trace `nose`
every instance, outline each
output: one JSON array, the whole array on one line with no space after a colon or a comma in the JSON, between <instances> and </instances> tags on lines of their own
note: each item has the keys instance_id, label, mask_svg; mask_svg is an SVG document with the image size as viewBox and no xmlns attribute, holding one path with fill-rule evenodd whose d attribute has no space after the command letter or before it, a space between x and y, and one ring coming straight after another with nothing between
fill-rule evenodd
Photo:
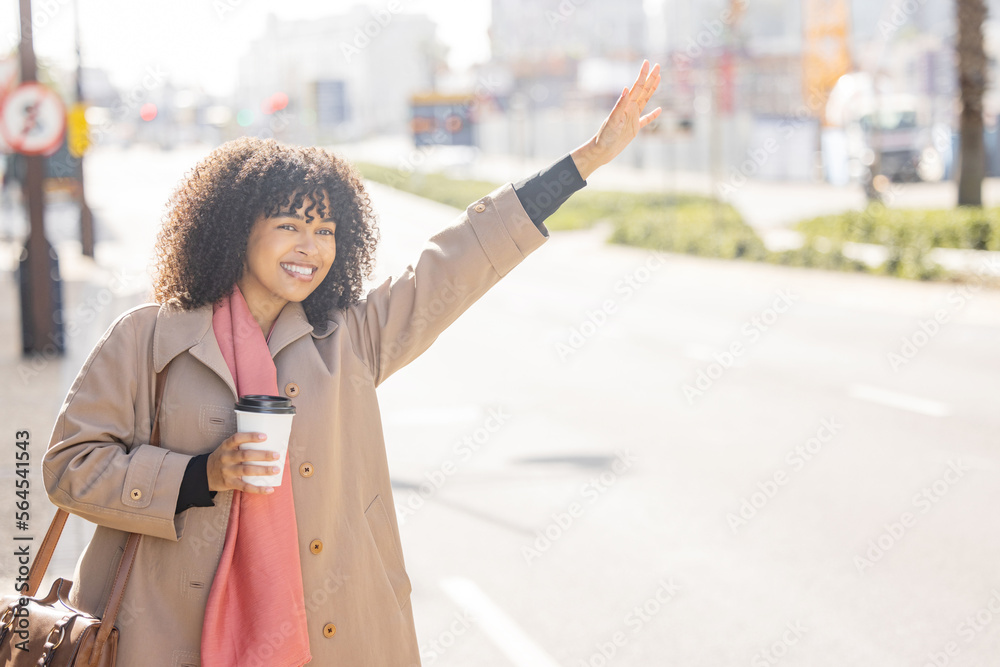
<instances>
[{"instance_id":1,"label":"nose","mask_svg":"<svg viewBox=\"0 0 1000 667\"><path fill-rule=\"evenodd\" d=\"M296 247L297 251L304 255L309 256L316 254L317 250L317 245L312 233L308 228L299 237L298 242Z\"/></svg>"}]
</instances>

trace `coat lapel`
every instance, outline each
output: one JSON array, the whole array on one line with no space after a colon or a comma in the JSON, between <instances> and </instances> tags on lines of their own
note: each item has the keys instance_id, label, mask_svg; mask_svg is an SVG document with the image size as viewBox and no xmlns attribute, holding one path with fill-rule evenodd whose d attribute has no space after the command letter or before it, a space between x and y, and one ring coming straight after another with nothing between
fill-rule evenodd
<instances>
[{"instance_id":1,"label":"coat lapel","mask_svg":"<svg viewBox=\"0 0 1000 667\"><path fill-rule=\"evenodd\" d=\"M208 304L192 310L183 310L173 304L159 306L154 332L153 359L155 372L161 372L168 362L185 350L217 374L230 388L234 396L238 398L235 384L212 329L212 305ZM273 359L285 347L308 333L312 333L315 338L327 337L338 326L336 322L328 320L324 328L317 330L309 323L301 303L289 301L279 314L268 341L269 350Z\"/></svg>"},{"instance_id":2,"label":"coat lapel","mask_svg":"<svg viewBox=\"0 0 1000 667\"><path fill-rule=\"evenodd\" d=\"M288 302L279 313L268 340L268 347L273 359L279 351L292 342L313 331L313 327L308 321L301 303L295 302Z\"/></svg>"},{"instance_id":3,"label":"coat lapel","mask_svg":"<svg viewBox=\"0 0 1000 667\"><path fill-rule=\"evenodd\" d=\"M230 388L235 398L237 393L234 381L219 347L212 328L212 304L207 304L192 310L183 310L173 305L160 305L154 331L153 359L155 372L159 373L176 356L186 350L217 374Z\"/></svg>"}]
</instances>

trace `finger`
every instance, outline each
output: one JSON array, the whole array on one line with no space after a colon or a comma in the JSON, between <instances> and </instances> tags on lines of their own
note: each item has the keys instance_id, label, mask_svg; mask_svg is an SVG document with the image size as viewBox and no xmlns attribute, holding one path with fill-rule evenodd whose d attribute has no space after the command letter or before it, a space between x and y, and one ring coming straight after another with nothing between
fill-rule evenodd
<instances>
[{"instance_id":1,"label":"finger","mask_svg":"<svg viewBox=\"0 0 1000 667\"><path fill-rule=\"evenodd\" d=\"M660 81L660 76L659 65L657 64L650 73L645 83L638 101L641 109L646 104L655 92Z\"/></svg>"},{"instance_id":2,"label":"finger","mask_svg":"<svg viewBox=\"0 0 1000 667\"><path fill-rule=\"evenodd\" d=\"M636 80L631 88L629 92L629 97L632 98L637 90L645 83L646 78L649 66L649 62L648 59L644 59L642 66Z\"/></svg>"},{"instance_id":3,"label":"finger","mask_svg":"<svg viewBox=\"0 0 1000 667\"><path fill-rule=\"evenodd\" d=\"M280 459L280 454L271 450L239 450L238 456L240 461L244 462L249 461L268 461L273 462Z\"/></svg>"},{"instance_id":4,"label":"finger","mask_svg":"<svg viewBox=\"0 0 1000 667\"><path fill-rule=\"evenodd\" d=\"M265 486L258 486L240 481L237 489L245 493L268 494L273 493L273 487Z\"/></svg>"},{"instance_id":5,"label":"finger","mask_svg":"<svg viewBox=\"0 0 1000 667\"><path fill-rule=\"evenodd\" d=\"M250 463L243 463L237 469L237 474L240 476L262 476L278 474L280 470L279 466L263 465L258 465Z\"/></svg>"},{"instance_id":6,"label":"finger","mask_svg":"<svg viewBox=\"0 0 1000 667\"><path fill-rule=\"evenodd\" d=\"M235 474L231 484L232 488L251 493L265 493L265 489L271 487L268 484L258 485L244 480L245 475L250 477L277 474L277 471L271 473L271 467L246 465L235 467L233 469L239 471L242 467L242 471Z\"/></svg>"},{"instance_id":7,"label":"finger","mask_svg":"<svg viewBox=\"0 0 1000 667\"><path fill-rule=\"evenodd\" d=\"M255 432L237 432L229 438L229 446L232 448L238 448L239 445L250 442L262 442L266 441L266 434ZM265 436L262 438L258 436Z\"/></svg>"},{"instance_id":8,"label":"finger","mask_svg":"<svg viewBox=\"0 0 1000 667\"><path fill-rule=\"evenodd\" d=\"M640 129L644 127L657 118L660 115L662 108L658 107L651 112L640 119L639 127Z\"/></svg>"},{"instance_id":9,"label":"finger","mask_svg":"<svg viewBox=\"0 0 1000 667\"><path fill-rule=\"evenodd\" d=\"M652 95L658 87L661 79L661 71L658 63L654 68L654 70L649 79L647 83L647 89L650 95Z\"/></svg>"},{"instance_id":10,"label":"finger","mask_svg":"<svg viewBox=\"0 0 1000 667\"><path fill-rule=\"evenodd\" d=\"M660 80L660 71L658 62L648 73L647 77L640 88L638 94L630 97L635 101L638 106L640 113L654 93Z\"/></svg>"},{"instance_id":11,"label":"finger","mask_svg":"<svg viewBox=\"0 0 1000 667\"><path fill-rule=\"evenodd\" d=\"M280 457L280 453L276 459L274 450L244 449L235 448L224 452L220 455L220 459L223 465L228 467L237 466L250 461L276 463Z\"/></svg>"},{"instance_id":12,"label":"finger","mask_svg":"<svg viewBox=\"0 0 1000 667\"><path fill-rule=\"evenodd\" d=\"M659 79L661 73L661 69L659 63L657 63L650 69L645 83L645 87L649 88L654 81Z\"/></svg>"}]
</instances>

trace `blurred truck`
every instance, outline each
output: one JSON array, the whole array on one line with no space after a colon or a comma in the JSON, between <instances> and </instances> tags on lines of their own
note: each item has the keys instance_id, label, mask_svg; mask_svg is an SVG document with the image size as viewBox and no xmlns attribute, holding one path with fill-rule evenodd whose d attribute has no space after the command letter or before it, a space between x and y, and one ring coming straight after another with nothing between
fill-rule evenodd
<instances>
[{"instance_id":1,"label":"blurred truck","mask_svg":"<svg viewBox=\"0 0 1000 667\"><path fill-rule=\"evenodd\" d=\"M855 181L866 184L880 174L895 182L938 181L944 177L946 156L942 152L948 148L934 137L942 132L950 136L946 129L934 128L923 112L919 97L910 94L877 92L869 75L862 73L852 73L841 78L831 93L827 108L827 119L831 124L842 128L846 139L849 172Z\"/></svg>"}]
</instances>

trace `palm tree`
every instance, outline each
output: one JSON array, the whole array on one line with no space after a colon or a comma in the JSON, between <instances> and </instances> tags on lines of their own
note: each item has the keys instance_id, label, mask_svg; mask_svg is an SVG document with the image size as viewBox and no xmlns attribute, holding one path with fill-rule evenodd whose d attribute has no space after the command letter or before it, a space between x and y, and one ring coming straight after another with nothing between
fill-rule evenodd
<instances>
[{"instance_id":1,"label":"palm tree","mask_svg":"<svg viewBox=\"0 0 1000 667\"><path fill-rule=\"evenodd\" d=\"M957 0L958 41L957 46L959 82L961 101L960 129L961 139L958 184L958 206L982 206L981 190L985 169L985 150L983 138L984 127L983 118L983 96L986 85L986 60L983 43L983 24L987 13L985 0Z\"/></svg>"}]
</instances>

